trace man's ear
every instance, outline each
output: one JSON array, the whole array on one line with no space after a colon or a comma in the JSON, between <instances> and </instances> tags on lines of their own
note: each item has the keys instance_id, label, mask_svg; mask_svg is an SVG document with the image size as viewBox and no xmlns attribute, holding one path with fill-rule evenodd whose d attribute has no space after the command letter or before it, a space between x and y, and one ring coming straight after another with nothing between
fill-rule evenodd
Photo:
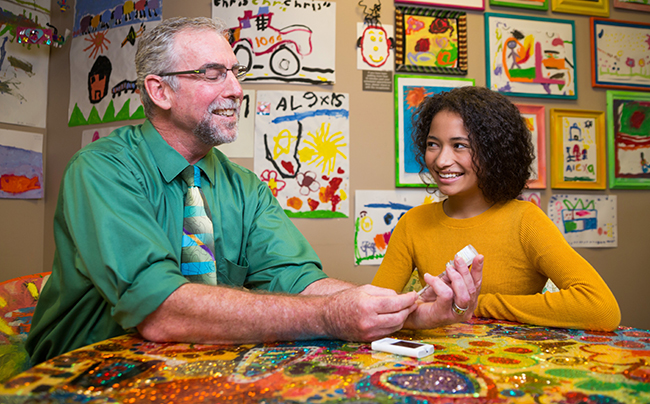
<instances>
[{"instance_id":1,"label":"man's ear","mask_svg":"<svg viewBox=\"0 0 650 404\"><path fill-rule=\"evenodd\" d=\"M164 110L169 110L171 107L171 98L173 92L169 86L164 82L160 76L152 75L147 75L144 80L144 86L152 102L160 108Z\"/></svg>"}]
</instances>

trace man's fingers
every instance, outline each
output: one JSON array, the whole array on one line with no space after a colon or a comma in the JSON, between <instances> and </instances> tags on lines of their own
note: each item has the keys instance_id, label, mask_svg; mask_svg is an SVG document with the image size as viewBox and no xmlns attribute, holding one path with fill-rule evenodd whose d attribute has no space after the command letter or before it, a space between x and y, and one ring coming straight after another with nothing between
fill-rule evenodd
<instances>
[{"instance_id":1,"label":"man's fingers","mask_svg":"<svg viewBox=\"0 0 650 404\"><path fill-rule=\"evenodd\" d=\"M417 292L409 292L409 293L391 296L374 296L373 298L377 305L377 309L376 310L377 314L397 313L403 310L410 310L409 312L414 310L414 305L418 297Z\"/></svg>"}]
</instances>

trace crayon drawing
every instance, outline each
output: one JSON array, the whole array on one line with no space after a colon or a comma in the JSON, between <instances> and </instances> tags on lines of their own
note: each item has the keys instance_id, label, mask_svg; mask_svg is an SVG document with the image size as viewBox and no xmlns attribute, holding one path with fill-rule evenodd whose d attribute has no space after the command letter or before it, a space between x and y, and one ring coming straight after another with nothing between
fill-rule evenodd
<instances>
[{"instance_id":1,"label":"crayon drawing","mask_svg":"<svg viewBox=\"0 0 650 404\"><path fill-rule=\"evenodd\" d=\"M101 138L108 136L110 133L119 128L120 127L104 127L100 128L88 129L82 131L82 137L81 146L82 148L91 143Z\"/></svg>"},{"instance_id":2,"label":"crayon drawing","mask_svg":"<svg viewBox=\"0 0 650 404\"><path fill-rule=\"evenodd\" d=\"M574 21L565 20L506 15L506 14L485 13L486 63L487 87L507 95L572 99L577 99L575 48L574 43Z\"/></svg>"},{"instance_id":3,"label":"crayon drawing","mask_svg":"<svg viewBox=\"0 0 650 404\"><path fill-rule=\"evenodd\" d=\"M162 20L162 0L137 1L111 0L77 0L75 8L73 36L70 49L70 79L71 83L68 126L88 125L144 118L144 112L136 86L135 57L138 41L144 32L151 29Z\"/></svg>"},{"instance_id":4,"label":"crayon drawing","mask_svg":"<svg viewBox=\"0 0 650 404\"><path fill-rule=\"evenodd\" d=\"M650 24L638 23L596 18L590 18L591 26L592 76L592 86L636 90L650 90Z\"/></svg>"},{"instance_id":5,"label":"crayon drawing","mask_svg":"<svg viewBox=\"0 0 650 404\"><path fill-rule=\"evenodd\" d=\"M650 93L619 91L607 91L607 125L609 182L610 188L650 189Z\"/></svg>"},{"instance_id":6,"label":"crayon drawing","mask_svg":"<svg viewBox=\"0 0 650 404\"><path fill-rule=\"evenodd\" d=\"M569 244L574 247L617 247L617 197L613 195L575 195L560 194L551 196L548 206L548 215L563 235Z\"/></svg>"},{"instance_id":7,"label":"crayon drawing","mask_svg":"<svg viewBox=\"0 0 650 404\"><path fill-rule=\"evenodd\" d=\"M474 86L474 79L426 76L395 75L395 111L396 117L395 121L396 145L396 187L426 187L419 175L420 167L415 158L415 154L413 150L412 129L413 129L412 120L417 108L426 97L434 94L450 90L456 87L469 86ZM432 184L432 178L427 181Z\"/></svg>"},{"instance_id":8,"label":"crayon drawing","mask_svg":"<svg viewBox=\"0 0 650 404\"><path fill-rule=\"evenodd\" d=\"M320 84L333 84L335 80L335 53L336 3L327 1L268 1L240 2L236 4L231 0L213 0L212 17L224 20L231 32L231 44L239 62L250 69L244 80L277 83Z\"/></svg>"},{"instance_id":9,"label":"crayon drawing","mask_svg":"<svg viewBox=\"0 0 650 404\"><path fill-rule=\"evenodd\" d=\"M11 124L24 125L42 128L46 127L47 91L49 58L50 46L43 44L19 43L19 27L27 27L41 30L48 29L50 1L40 0L25 2L8 1L0 0L0 121Z\"/></svg>"},{"instance_id":10,"label":"crayon drawing","mask_svg":"<svg viewBox=\"0 0 650 404\"><path fill-rule=\"evenodd\" d=\"M289 217L302 218L335 218L348 217L349 213L349 99L349 94L305 91L258 91L256 103L254 172L267 184Z\"/></svg>"},{"instance_id":11,"label":"crayon drawing","mask_svg":"<svg viewBox=\"0 0 650 404\"><path fill-rule=\"evenodd\" d=\"M0 129L0 198L17 199L38 199L43 198L43 134Z\"/></svg>"},{"instance_id":12,"label":"crayon drawing","mask_svg":"<svg viewBox=\"0 0 650 404\"><path fill-rule=\"evenodd\" d=\"M437 193L431 194L422 189L407 190L378 191L364 190L356 190L355 195L355 232L354 243L355 265L379 265L384 257L392 231L403 214L413 207L442 200Z\"/></svg>"},{"instance_id":13,"label":"crayon drawing","mask_svg":"<svg viewBox=\"0 0 650 404\"><path fill-rule=\"evenodd\" d=\"M569 189L605 189L606 185L605 150L605 113L601 111L551 109L551 143L552 147L551 162L551 187Z\"/></svg>"},{"instance_id":14,"label":"crayon drawing","mask_svg":"<svg viewBox=\"0 0 650 404\"><path fill-rule=\"evenodd\" d=\"M383 70L392 72L394 65L394 38L392 25L370 25L362 23L357 23L357 69L362 70Z\"/></svg>"}]
</instances>

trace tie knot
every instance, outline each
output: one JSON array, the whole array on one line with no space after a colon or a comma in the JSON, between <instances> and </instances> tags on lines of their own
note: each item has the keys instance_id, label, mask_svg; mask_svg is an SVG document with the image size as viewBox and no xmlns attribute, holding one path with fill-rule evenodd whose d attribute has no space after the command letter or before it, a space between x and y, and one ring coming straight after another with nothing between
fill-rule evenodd
<instances>
[{"instance_id":1,"label":"tie knot","mask_svg":"<svg viewBox=\"0 0 650 404\"><path fill-rule=\"evenodd\" d=\"M200 169L196 166L190 165L182 171L181 175L183 179L189 187L195 186L200 187L201 185L200 173Z\"/></svg>"}]
</instances>

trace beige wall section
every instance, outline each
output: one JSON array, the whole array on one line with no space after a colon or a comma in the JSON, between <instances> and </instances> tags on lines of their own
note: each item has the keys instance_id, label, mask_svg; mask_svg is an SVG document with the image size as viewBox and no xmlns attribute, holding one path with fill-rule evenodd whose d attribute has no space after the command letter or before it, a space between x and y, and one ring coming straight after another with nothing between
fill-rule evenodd
<instances>
[{"instance_id":1,"label":"beige wall section","mask_svg":"<svg viewBox=\"0 0 650 404\"><path fill-rule=\"evenodd\" d=\"M82 127L68 128L66 122L69 92L69 46L51 50L48 104L48 124L46 138L46 199L39 201L0 200L0 252L2 256L2 274L0 281L16 276L50 270L54 254L52 223L60 180L67 161L80 148ZM354 206L354 191L358 189L394 190L394 114L393 93L362 92L362 72L356 69L356 23L362 21L362 14L356 0L338 0L337 5L336 54L336 85L311 89L318 91L332 91L350 94L350 183L351 210ZM650 190L610 190L599 192L555 189L555 193L613 194L618 196L618 248L577 250L596 268L613 290L621 307L624 325L650 329L649 293L650 283L650 248L647 233L650 228ZM295 219L294 223L305 235L321 258L328 275L357 283L370 283L377 266L355 266L353 258L353 218L345 219ZM514 102L546 105L546 127L549 128L549 108L566 108L602 110L606 109L605 90L592 88L590 73L589 17L585 16L486 6L486 11L575 20L579 100L553 100L537 98L511 98ZM486 85L483 20L483 12L468 11L469 77L475 79L477 85ZM210 1L196 1L164 0L164 17L211 15ZM62 14L56 7L56 1L52 0L52 23L61 30L72 27L72 10ZM650 14L612 9L610 19L650 22ZM244 84L244 88L259 90L305 90L304 85ZM394 24L392 1L383 0L381 21L385 24ZM544 207L552 194L549 182L547 189L541 191ZM235 159L238 164L253 169L252 159ZM11 128L25 131L31 128Z\"/></svg>"}]
</instances>

